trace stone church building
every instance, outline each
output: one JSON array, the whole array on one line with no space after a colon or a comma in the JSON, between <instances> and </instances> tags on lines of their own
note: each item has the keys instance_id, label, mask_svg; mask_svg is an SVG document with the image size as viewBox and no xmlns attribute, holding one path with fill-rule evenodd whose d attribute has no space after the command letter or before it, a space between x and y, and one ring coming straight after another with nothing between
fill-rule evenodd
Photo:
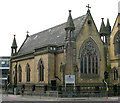
<instances>
[{"instance_id":1,"label":"stone church building","mask_svg":"<svg viewBox=\"0 0 120 103\"><path fill-rule=\"evenodd\" d=\"M10 79L10 83L17 86L25 85L26 87L32 85L39 86L43 86L47 85L52 86L64 86L69 84L77 86L84 86L93 85L97 86L104 85L105 73L108 73L108 78L105 79L109 85L120 85L120 14L119 12L115 22L112 31L108 18L105 26L103 17L101 25L99 32L92 17L90 10L88 5L88 9L86 14L72 20L71 10L69 10L69 14L67 22L48 29L30 36L27 34L26 38L18 51L17 48L17 44L15 36L14 37L13 43L11 47L11 56Z\"/></svg>"}]
</instances>

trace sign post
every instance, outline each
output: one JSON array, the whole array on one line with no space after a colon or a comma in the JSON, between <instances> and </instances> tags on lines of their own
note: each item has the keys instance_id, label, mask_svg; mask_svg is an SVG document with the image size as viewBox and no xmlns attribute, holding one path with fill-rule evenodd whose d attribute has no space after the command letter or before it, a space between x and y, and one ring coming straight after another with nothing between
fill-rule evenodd
<instances>
[{"instance_id":1,"label":"sign post","mask_svg":"<svg viewBox=\"0 0 120 103\"><path fill-rule=\"evenodd\" d=\"M75 88L75 75L65 75L65 87L66 89L66 84L74 84L74 90Z\"/></svg>"}]
</instances>

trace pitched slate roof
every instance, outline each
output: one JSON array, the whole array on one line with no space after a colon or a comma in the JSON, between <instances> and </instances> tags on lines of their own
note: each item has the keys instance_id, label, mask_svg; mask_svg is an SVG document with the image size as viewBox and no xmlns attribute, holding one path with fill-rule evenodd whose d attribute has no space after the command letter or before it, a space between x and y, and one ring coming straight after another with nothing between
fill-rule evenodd
<instances>
[{"instance_id":1,"label":"pitched slate roof","mask_svg":"<svg viewBox=\"0 0 120 103\"><path fill-rule=\"evenodd\" d=\"M17 55L22 54L29 52L34 51L35 48L46 45L51 44L56 45L60 45L65 43L65 39L66 35L65 29L66 23L62 23L64 24L58 25L56 26L41 32L35 34L30 36L24 43L20 49L18 53L19 54ZM75 35L77 35L82 27L83 24L87 16L87 15L88 14L84 15L75 19L73 19L73 20L75 27L75 32L74 30Z\"/></svg>"}]
</instances>

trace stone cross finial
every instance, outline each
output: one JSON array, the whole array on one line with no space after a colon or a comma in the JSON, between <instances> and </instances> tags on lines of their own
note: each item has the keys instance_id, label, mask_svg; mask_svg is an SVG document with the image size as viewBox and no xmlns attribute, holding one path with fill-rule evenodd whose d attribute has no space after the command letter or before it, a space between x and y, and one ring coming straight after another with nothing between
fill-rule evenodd
<instances>
[{"instance_id":1,"label":"stone cross finial","mask_svg":"<svg viewBox=\"0 0 120 103\"><path fill-rule=\"evenodd\" d=\"M25 32L27 33L26 38L30 37L29 36L28 33L29 35L29 31Z\"/></svg>"},{"instance_id":2,"label":"stone cross finial","mask_svg":"<svg viewBox=\"0 0 120 103\"><path fill-rule=\"evenodd\" d=\"M92 7L89 6L89 3L88 6L86 6L88 9Z\"/></svg>"},{"instance_id":3,"label":"stone cross finial","mask_svg":"<svg viewBox=\"0 0 120 103\"><path fill-rule=\"evenodd\" d=\"M29 31L25 32L27 33L28 36Z\"/></svg>"},{"instance_id":4,"label":"stone cross finial","mask_svg":"<svg viewBox=\"0 0 120 103\"><path fill-rule=\"evenodd\" d=\"M104 19L105 18L101 18L103 22Z\"/></svg>"},{"instance_id":5,"label":"stone cross finial","mask_svg":"<svg viewBox=\"0 0 120 103\"><path fill-rule=\"evenodd\" d=\"M69 10L69 13L71 13L71 10Z\"/></svg>"}]
</instances>

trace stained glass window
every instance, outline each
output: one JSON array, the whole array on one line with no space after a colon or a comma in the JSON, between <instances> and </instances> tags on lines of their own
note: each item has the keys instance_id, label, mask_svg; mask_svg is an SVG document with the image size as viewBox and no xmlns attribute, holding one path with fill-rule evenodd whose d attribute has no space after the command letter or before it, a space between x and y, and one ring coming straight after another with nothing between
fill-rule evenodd
<instances>
[{"instance_id":1,"label":"stained glass window","mask_svg":"<svg viewBox=\"0 0 120 103\"><path fill-rule=\"evenodd\" d=\"M120 55L120 31L119 31L115 34L114 41L114 49L115 55Z\"/></svg>"},{"instance_id":2,"label":"stained glass window","mask_svg":"<svg viewBox=\"0 0 120 103\"><path fill-rule=\"evenodd\" d=\"M98 74L99 61L100 55L99 54L99 50L95 42L91 39L87 40L86 40L81 47L80 54L80 70L82 75L83 73L86 74Z\"/></svg>"}]
</instances>

